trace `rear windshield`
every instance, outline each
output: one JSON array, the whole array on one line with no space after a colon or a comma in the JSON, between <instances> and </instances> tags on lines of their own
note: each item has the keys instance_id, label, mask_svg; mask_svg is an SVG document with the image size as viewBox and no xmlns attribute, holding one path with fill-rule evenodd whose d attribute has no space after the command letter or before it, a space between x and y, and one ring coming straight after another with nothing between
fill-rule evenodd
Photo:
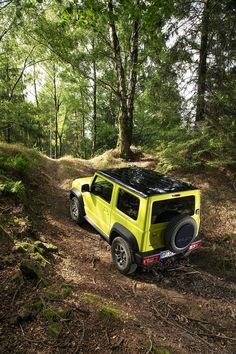
<instances>
[{"instance_id":1,"label":"rear windshield","mask_svg":"<svg viewBox=\"0 0 236 354\"><path fill-rule=\"evenodd\" d=\"M170 221L172 218L178 215L192 215L194 214L195 206L195 197L193 196L189 196L185 197L177 198L167 200L157 201L153 203L152 212L152 216L151 223L154 224L162 223Z\"/></svg>"}]
</instances>

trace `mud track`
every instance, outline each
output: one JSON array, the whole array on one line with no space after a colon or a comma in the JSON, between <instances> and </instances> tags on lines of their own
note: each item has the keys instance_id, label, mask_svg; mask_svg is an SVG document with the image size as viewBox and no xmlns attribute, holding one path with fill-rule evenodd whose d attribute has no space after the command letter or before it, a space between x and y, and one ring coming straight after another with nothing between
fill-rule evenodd
<instances>
[{"instance_id":1,"label":"mud track","mask_svg":"<svg viewBox=\"0 0 236 354\"><path fill-rule=\"evenodd\" d=\"M111 262L110 248L106 242L86 223L81 227L74 224L70 219L69 214L68 191L70 187L70 181L62 178L60 169L56 162L51 162L39 185L33 187L32 201L37 209L37 213L34 217L40 235L49 239L59 247L61 259L56 263L56 273L67 282L74 284L75 290L72 303L81 310L80 317L84 327L84 334L77 353L166 353L159 350L164 348L172 353L236 353L236 323L235 319L236 311L236 292L234 284L214 274L214 269L209 269L205 261L201 263L198 254L191 256L189 260L179 263L165 265L151 272L140 270L133 276L125 277L118 273ZM120 316L108 318L101 316L96 305L100 302L118 310ZM84 165L81 161L79 176L91 175L93 171L93 166ZM80 336L81 332L80 322L76 323L74 329L76 336ZM65 352L72 353L76 352L73 346L68 346ZM49 348L43 352L54 352Z\"/></svg>"}]
</instances>

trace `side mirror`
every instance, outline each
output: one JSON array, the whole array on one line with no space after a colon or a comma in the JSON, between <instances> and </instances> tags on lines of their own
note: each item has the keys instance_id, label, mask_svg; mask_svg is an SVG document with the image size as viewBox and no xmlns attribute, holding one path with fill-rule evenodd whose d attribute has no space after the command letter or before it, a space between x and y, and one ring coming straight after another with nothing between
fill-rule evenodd
<instances>
[{"instance_id":1,"label":"side mirror","mask_svg":"<svg viewBox=\"0 0 236 354\"><path fill-rule=\"evenodd\" d=\"M89 184L84 184L83 186L82 184L81 191L84 192L89 192L90 190Z\"/></svg>"}]
</instances>

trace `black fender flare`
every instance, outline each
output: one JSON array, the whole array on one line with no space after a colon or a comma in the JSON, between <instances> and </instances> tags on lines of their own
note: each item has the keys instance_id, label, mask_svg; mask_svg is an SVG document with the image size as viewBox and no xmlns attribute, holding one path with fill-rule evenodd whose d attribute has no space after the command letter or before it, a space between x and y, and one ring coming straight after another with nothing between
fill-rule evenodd
<instances>
[{"instance_id":1,"label":"black fender flare","mask_svg":"<svg viewBox=\"0 0 236 354\"><path fill-rule=\"evenodd\" d=\"M111 245L115 237L119 236L123 238L129 245L132 251L139 252L139 247L136 239L132 233L129 230L119 223L115 223L112 227L110 233L109 240L109 244Z\"/></svg>"},{"instance_id":2,"label":"black fender flare","mask_svg":"<svg viewBox=\"0 0 236 354\"><path fill-rule=\"evenodd\" d=\"M84 203L82 194L78 189L74 188L73 187L70 191L70 199L73 199L71 198L76 197L80 202L82 206L83 216L87 215L85 214Z\"/></svg>"}]
</instances>

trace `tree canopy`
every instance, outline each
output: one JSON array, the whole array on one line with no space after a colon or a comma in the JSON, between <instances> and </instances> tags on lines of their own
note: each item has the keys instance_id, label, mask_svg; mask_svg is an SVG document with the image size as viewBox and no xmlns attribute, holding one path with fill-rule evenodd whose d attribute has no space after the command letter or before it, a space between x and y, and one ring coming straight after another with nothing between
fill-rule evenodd
<instances>
[{"instance_id":1,"label":"tree canopy","mask_svg":"<svg viewBox=\"0 0 236 354\"><path fill-rule=\"evenodd\" d=\"M22 143L27 146L36 148L54 158L69 154L87 159L110 148L117 148L121 157L127 159L132 158L131 144L158 153L165 166L195 166L207 164L214 166L233 166L235 162L235 136L236 60L235 55L236 29L235 25L236 9L234 0L190 0L171 1L137 0L82 1L56 0L3 0L0 6L0 139L9 143Z\"/></svg>"}]
</instances>

